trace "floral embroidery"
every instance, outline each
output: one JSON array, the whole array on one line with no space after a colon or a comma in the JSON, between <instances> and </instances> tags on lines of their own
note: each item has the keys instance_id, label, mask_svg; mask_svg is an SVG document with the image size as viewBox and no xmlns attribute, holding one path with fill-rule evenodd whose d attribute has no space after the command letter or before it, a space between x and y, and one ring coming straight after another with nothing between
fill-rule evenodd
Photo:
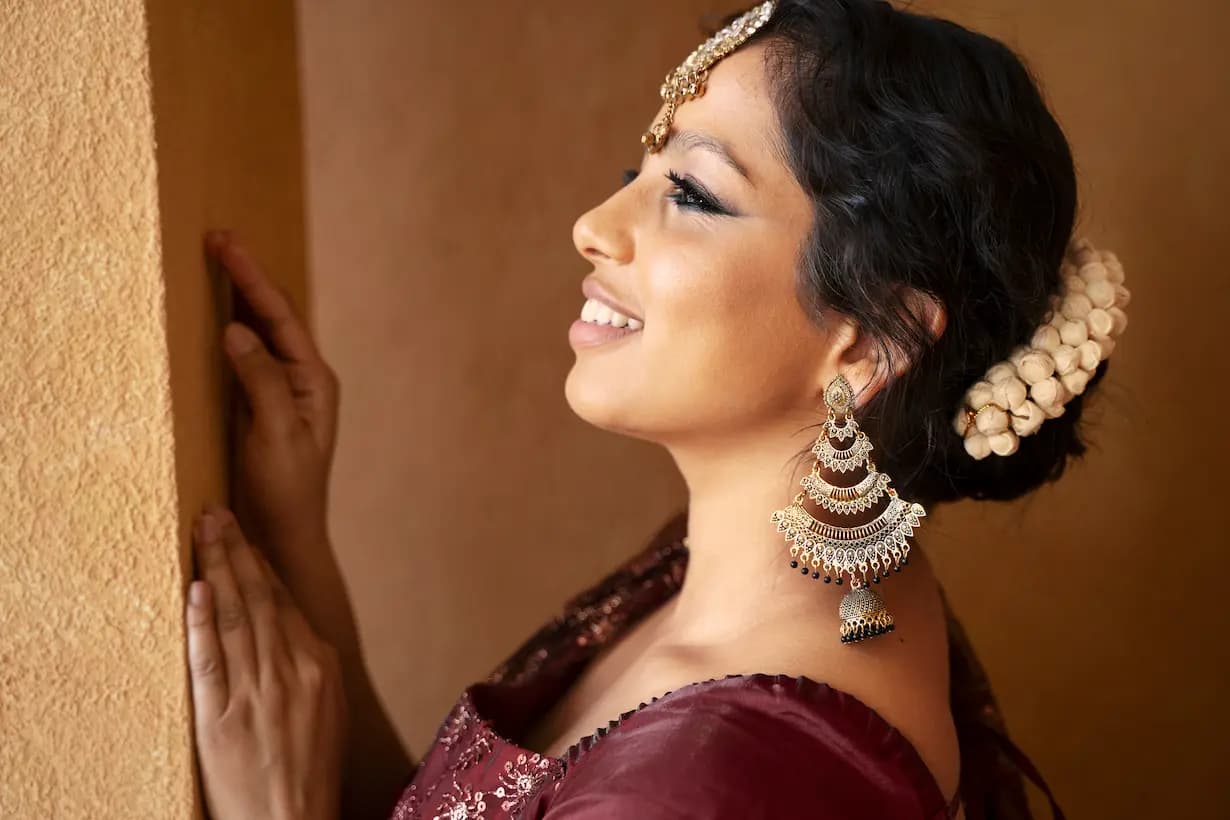
<instances>
[{"instance_id":1,"label":"floral embroidery","mask_svg":"<svg viewBox=\"0 0 1230 820\"><path fill-rule=\"evenodd\" d=\"M454 764L455 770L463 770L475 764L492 750L494 736L486 722L477 713L468 692L461 696L437 733L437 746L446 753L461 744L461 750Z\"/></svg>"},{"instance_id":2,"label":"floral embroidery","mask_svg":"<svg viewBox=\"0 0 1230 820\"><path fill-rule=\"evenodd\" d=\"M528 798L533 795L550 774L553 761L537 753L528 756L523 753L518 755L515 761L507 761L504 766L504 772L500 777L500 786L495 789L494 794L504 799L500 807L507 813L519 812L523 809Z\"/></svg>"},{"instance_id":3,"label":"floral embroidery","mask_svg":"<svg viewBox=\"0 0 1230 820\"><path fill-rule=\"evenodd\" d=\"M458 756L455 767L458 771L466 769L478 762L492 749L492 734L486 726L482 726L476 732Z\"/></svg>"},{"instance_id":4,"label":"floral embroidery","mask_svg":"<svg viewBox=\"0 0 1230 820\"><path fill-rule=\"evenodd\" d=\"M471 700L466 696L462 696L442 725L437 735L437 743L446 751L451 750L461 738L470 734L474 725L483 723L473 708Z\"/></svg>"},{"instance_id":5,"label":"floral embroidery","mask_svg":"<svg viewBox=\"0 0 1230 820\"><path fill-rule=\"evenodd\" d=\"M472 820L476 818L483 818L486 807L483 791L474 792L470 784L460 784L454 776L452 787L437 808L434 820Z\"/></svg>"}]
</instances>

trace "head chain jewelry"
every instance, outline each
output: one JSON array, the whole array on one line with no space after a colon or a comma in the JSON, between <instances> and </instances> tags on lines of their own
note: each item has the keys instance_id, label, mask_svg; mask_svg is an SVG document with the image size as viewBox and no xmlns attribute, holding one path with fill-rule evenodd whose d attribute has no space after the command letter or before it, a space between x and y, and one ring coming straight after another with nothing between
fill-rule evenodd
<instances>
[{"instance_id":1,"label":"head chain jewelry","mask_svg":"<svg viewBox=\"0 0 1230 820\"><path fill-rule=\"evenodd\" d=\"M703 95L709 69L715 63L733 51L755 33L771 16L775 3L771 0L753 7L710 37L693 51L679 66L669 73L660 89L660 95L667 105L662 117L641 137L641 142L650 153L655 153L665 144L670 126L677 108L685 101Z\"/></svg>"},{"instance_id":2,"label":"head chain jewelry","mask_svg":"<svg viewBox=\"0 0 1230 820\"><path fill-rule=\"evenodd\" d=\"M1132 294L1124 285L1124 270L1115 253L1097 249L1085 238L1070 243L1061 266L1061 290L1051 296L1051 306L1028 344L1015 347L1006 360L996 363L965 392L963 405L952 421L955 431L964 438L964 449L978 461L991 454L1009 456L1018 450L1019 437L1034 434L1045 420L1063 415L1065 402L1082 393L1100 362L1107 359L1127 325L1126 307Z\"/></svg>"}]
</instances>

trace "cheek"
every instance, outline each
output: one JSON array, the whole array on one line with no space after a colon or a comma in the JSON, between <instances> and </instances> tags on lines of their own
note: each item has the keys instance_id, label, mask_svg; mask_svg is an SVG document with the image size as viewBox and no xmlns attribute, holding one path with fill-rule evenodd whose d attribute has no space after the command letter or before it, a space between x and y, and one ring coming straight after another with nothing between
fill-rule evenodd
<instances>
[{"instance_id":1,"label":"cheek","mask_svg":"<svg viewBox=\"0 0 1230 820\"><path fill-rule=\"evenodd\" d=\"M822 331L808 321L796 299L793 265L789 259L760 258L733 248L726 253L698 252L676 255L671 264L654 267L649 273L647 312L645 343L652 369L666 378L723 404L794 402L805 385L804 362L814 361L823 341Z\"/></svg>"}]
</instances>

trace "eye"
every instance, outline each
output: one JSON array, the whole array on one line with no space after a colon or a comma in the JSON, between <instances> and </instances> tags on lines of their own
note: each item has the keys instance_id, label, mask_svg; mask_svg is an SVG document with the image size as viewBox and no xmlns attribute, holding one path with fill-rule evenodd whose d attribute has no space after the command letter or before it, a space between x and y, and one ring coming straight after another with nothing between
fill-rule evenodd
<instances>
[{"instance_id":1,"label":"eye","mask_svg":"<svg viewBox=\"0 0 1230 820\"><path fill-rule=\"evenodd\" d=\"M690 177L678 175L675 171L670 171L665 175L673 183L675 190L668 196L679 208L695 210L704 213L722 215L728 215L732 212L723 205L701 185Z\"/></svg>"},{"instance_id":2,"label":"eye","mask_svg":"<svg viewBox=\"0 0 1230 820\"><path fill-rule=\"evenodd\" d=\"M638 169L629 168L622 172L622 182L624 186L630 184L639 174Z\"/></svg>"}]
</instances>

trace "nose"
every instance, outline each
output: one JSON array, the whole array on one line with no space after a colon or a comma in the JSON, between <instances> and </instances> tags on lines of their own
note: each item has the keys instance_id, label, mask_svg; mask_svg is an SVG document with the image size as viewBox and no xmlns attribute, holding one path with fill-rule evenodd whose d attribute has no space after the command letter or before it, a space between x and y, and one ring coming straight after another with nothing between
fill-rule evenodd
<instances>
[{"instance_id":1,"label":"nose","mask_svg":"<svg viewBox=\"0 0 1230 820\"><path fill-rule=\"evenodd\" d=\"M628 187L618 191L602 203L581 215L574 224L572 234L575 247L581 255L593 264L604 262L619 264L628 264L634 257L634 243L632 226L628 206L632 198Z\"/></svg>"}]
</instances>

